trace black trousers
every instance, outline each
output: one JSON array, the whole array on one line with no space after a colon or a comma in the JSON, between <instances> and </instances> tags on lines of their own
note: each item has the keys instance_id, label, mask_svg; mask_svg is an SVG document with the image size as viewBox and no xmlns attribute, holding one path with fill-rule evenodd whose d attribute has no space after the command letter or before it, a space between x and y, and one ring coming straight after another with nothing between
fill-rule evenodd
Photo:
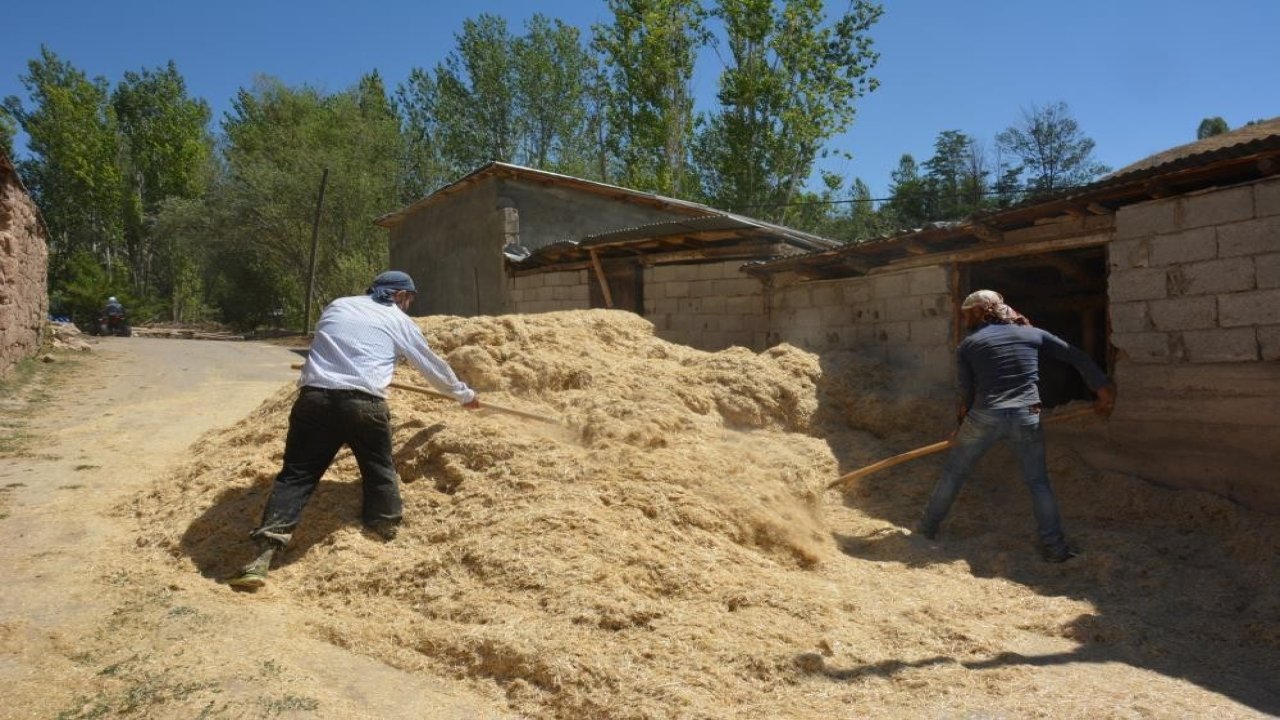
<instances>
[{"instance_id":1,"label":"black trousers","mask_svg":"<svg viewBox=\"0 0 1280 720\"><path fill-rule=\"evenodd\" d=\"M303 387L291 410L282 471L277 475L259 527L253 531L252 537L271 541L282 546L288 543L305 507L322 477L343 444L350 446L359 466L362 478L362 517L366 526L399 522L404 511L391 451L390 415L385 400L357 391Z\"/></svg>"}]
</instances>

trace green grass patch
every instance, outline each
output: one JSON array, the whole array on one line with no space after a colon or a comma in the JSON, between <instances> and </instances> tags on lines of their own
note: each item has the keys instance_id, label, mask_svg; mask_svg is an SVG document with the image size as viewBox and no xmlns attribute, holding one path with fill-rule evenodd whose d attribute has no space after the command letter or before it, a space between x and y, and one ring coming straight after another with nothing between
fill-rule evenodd
<instances>
[{"instance_id":1,"label":"green grass patch","mask_svg":"<svg viewBox=\"0 0 1280 720\"><path fill-rule=\"evenodd\" d=\"M73 353L60 352L56 353L45 353L57 358L56 362L48 363L29 358L22 361L0 380L0 442L0 457L35 457L30 451L34 438L30 430L31 421L45 405L54 398L66 379L82 365L83 361Z\"/></svg>"}]
</instances>

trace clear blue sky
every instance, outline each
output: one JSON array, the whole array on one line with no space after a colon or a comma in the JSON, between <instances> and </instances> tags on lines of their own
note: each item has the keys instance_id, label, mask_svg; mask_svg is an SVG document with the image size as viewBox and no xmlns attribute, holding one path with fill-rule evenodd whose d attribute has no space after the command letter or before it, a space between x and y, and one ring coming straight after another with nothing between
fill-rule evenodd
<instances>
[{"instance_id":1,"label":"clear blue sky","mask_svg":"<svg viewBox=\"0 0 1280 720\"><path fill-rule=\"evenodd\" d=\"M1023 107L1063 100L1097 144L1097 159L1115 168L1191 139L1201 118L1221 114L1233 128L1249 120L1280 115L1280 0L967 0L887 0L885 16L872 32L882 59L875 71L882 88L861 100L854 126L830 146L853 154L853 161L828 161L830 169L864 178L881 197L902 152L927 159L938 131L956 128L989 143L997 132L1017 120ZM199 3L176 0L47 0L8 4L0 32L0 96L25 95L18 78L43 43L87 73L118 81L124 72L176 60L192 94L207 99L220 119L237 89L262 73L335 91L351 86L361 74L377 67L392 88L415 66L432 67L453 47L453 36L464 19L485 11L505 16L516 30L535 10L584 28L608 19L604 0L493 0L337 2L333 0ZM719 60L708 51L699 63L695 83L702 110L714 103ZM828 8L843 10L848 0L829 0Z\"/></svg>"}]
</instances>

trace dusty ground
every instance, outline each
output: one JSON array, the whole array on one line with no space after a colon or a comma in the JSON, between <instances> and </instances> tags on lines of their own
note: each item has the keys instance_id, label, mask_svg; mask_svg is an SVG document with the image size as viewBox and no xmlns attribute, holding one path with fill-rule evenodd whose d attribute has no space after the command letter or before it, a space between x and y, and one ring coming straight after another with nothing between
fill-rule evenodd
<instances>
[{"instance_id":1,"label":"dusty ground","mask_svg":"<svg viewBox=\"0 0 1280 720\"><path fill-rule=\"evenodd\" d=\"M146 526L113 510L146 487L165 479L204 431L235 422L297 374L287 366L298 357L283 348L253 343L219 343L177 340L103 338L92 354L63 357L74 365L55 371L49 383L0 403L0 491L0 574L6 579L0 602L0 718L198 717L464 718L504 716L502 706L452 683L398 671L374 659L343 650L302 630L309 609L286 602L262 602L142 556Z\"/></svg>"},{"instance_id":2,"label":"dusty ground","mask_svg":"<svg viewBox=\"0 0 1280 720\"><path fill-rule=\"evenodd\" d=\"M13 717L477 717L504 713L557 718L1185 718L1259 718L1280 714L1280 522L1204 494L1168 491L1129 477L1098 474L1057 450L1050 459L1069 531L1086 555L1061 567L1042 564L1032 550L1028 502L1006 455L997 453L976 472L937 544L907 535L937 474L937 459L902 466L841 492L823 489L834 474L937 438L932 408L881 392L891 370L789 349L703 353L653 339L651 325L627 313L592 311L511 318L431 319L423 323L435 346L486 398L565 418L564 432L398 391L390 398L408 522L397 541L385 545L359 532L355 465L344 452L309 506L302 529L259 594L232 594L219 582L248 556L243 542L269 487L290 402L287 350L250 344L125 340L109 343L104 375L139 371L144 378L83 379L43 415L62 435L36 447L54 457L3 460L0 485L16 482L0 530L18 541L0 552L0 566L13 581L0 602L0 679ZM127 408L139 430L125 442L86 443ZM204 362L135 358L129 371L113 353L165 353L196 347ZM187 365L212 387L178 376ZM124 389L130 382L154 385L134 397ZM199 428L221 425L189 447Z\"/></svg>"}]
</instances>

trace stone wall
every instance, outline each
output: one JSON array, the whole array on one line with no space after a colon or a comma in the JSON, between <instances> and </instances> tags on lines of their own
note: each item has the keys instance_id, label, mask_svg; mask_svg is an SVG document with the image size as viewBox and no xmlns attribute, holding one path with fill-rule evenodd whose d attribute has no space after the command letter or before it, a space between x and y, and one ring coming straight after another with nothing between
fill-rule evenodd
<instances>
[{"instance_id":1,"label":"stone wall","mask_svg":"<svg viewBox=\"0 0 1280 720\"><path fill-rule=\"evenodd\" d=\"M48 305L46 282L47 258L46 238L35 206L27 196L10 162L0 152L0 375L4 375L22 359L33 354L39 349L42 329L46 324Z\"/></svg>"},{"instance_id":2,"label":"stone wall","mask_svg":"<svg viewBox=\"0 0 1280 720\"><path fill-rule=\"evenodd\" d=\"M1194 487L1222 494L1252 506L1280 512L1280 358L1280 180L1270 180L1211 190L1122 208L1117 212L1115 236L1109 248L1112 343L1117 348L1116 375L1121 394L1115 417L1108 427L1109 443L1093 459L1099 464L1172 485Z\"/></svg>"},{"instance_id":3,"label":"stone wall","mask_svg":"<svg viewBox=\"0 0 1280 720\"><path fill-rule=\"evenodd\" d=\"M769 291L769 344L786 342L814 352L853 350L889 364L920 383L913 389L925 394L950 393L954 370L953 316L948 266L941 265L846 279L779 284Z\"/></svg>"},{"instance_id":4,"label":"stone wall","mask_svg":"<svg viewBox=\"0 0 1280 720\"><path fill-rule=\"evenodd\" d=\"M589 280L586 269L569 271L538 273L508 278L508 286L512 304L512 313L534 313L583 309L589 308Z\"/></svg>"},{"instance_id":5,"label":"stone wall","mask_svg":"<svg viewBox=\"0 0 1280 720\"><path fill-rule=\"evenodd\" d=\"M759 350L764 347L768 325L764 299L763 283L741 272L742 260L682 265L662 265L644 269L644 315L654 323L656 334L663 339L710 351L718 350L737 345Z\"/></svg>"}]
</instances>

